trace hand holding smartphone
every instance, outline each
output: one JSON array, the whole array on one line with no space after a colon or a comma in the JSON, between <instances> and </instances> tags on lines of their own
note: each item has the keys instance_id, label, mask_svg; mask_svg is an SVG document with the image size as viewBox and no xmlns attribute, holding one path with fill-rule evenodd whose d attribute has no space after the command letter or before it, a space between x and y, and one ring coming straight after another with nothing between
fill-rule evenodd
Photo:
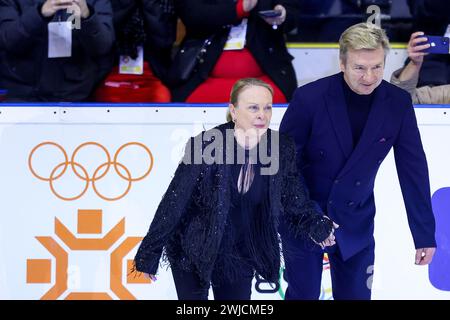
<instances>
[{"instance_id":1,"label":"hand holding smartphone","mask_svg":"<svg viewBox=\"0 0 450 320\"><path fill-rule=\"evenodd\" d=\"M281 16L282 12L278 10L261 10L263 11L258 11L258 13L261 17L266 18L273 18Z\"/></svg>"}]
</instances>

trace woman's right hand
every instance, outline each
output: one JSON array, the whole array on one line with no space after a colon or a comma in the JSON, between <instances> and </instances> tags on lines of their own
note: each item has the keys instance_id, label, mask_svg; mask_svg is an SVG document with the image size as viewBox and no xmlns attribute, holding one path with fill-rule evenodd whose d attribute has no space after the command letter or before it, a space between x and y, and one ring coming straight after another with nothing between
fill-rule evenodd
<instances>
[{"instance_id":1,"label":"woman's right hand","mask_svg":"<svg viewBox=\"0 0 450 320\"><path fill-rule=\"evenodd\" d=\"M245 13L249 12L255 7L258 2L258 0L243 0L243 9Z\"/></svg>"},{"instance_id":2,"label":"woman's right hand","mask_svg":"<svg viewBox=\"0 0 450 320\"><path fill-rule=\"evenodd\" d=\"M317 244L323 249L328 246L332 246L336 244L334 233L334 232L338 227L339 229L339 225L334 222L333 223L333 227L329 236L323 241Z\"/></svg>"},{"instance_id":3,"label":"woman's right hand","mask_svg":"<svg viewBox=\"0 0 450 320\"><path fill-rule=\"evenodd\" d=\"M143 273L143 276L147 279L152 280L150 281L155 282L157 279L155 275L146 273Z\"/></svg>"},{"instance_id":4,"label":"woman's right hand","mask_svg":"<svg viewBox=\"0 0 450 320\"><path fill-rule=\"evenodd\" d=\"M338 227L339 229L339 225L333 221L333 227L331 230L330 234L326 239L321 242L317 242L313 240L313 241L323 249L325 249L325 247L330 247L335 245L336 243L336 239L334 235L334 229L335 231ZM324 216L328 219L331 219L326 216Z\"/></svg>"}]
</instances>

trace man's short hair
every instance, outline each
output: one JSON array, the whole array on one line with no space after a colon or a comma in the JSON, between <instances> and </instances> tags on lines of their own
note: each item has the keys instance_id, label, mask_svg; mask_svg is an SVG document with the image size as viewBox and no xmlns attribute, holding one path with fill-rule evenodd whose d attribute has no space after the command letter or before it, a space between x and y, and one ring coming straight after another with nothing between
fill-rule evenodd
<instances>
[{"instance_id":1,"label":"man's short hair","mask_svg":"<svg viewBox=\"0 0 450 320\"><path fill-rule=\"evenodd\" d=\"M352 26L345 30L342 34L339 40L340 49L339 56L342 61L346 64L346 59L347 53L349 49L355 50L359 50L364 49L373 50L377 49L381 46L384 50L386 56L390 48L389 41L384 30L372 23L368 23L364 22Z\"/></svg>"}]
</instances>

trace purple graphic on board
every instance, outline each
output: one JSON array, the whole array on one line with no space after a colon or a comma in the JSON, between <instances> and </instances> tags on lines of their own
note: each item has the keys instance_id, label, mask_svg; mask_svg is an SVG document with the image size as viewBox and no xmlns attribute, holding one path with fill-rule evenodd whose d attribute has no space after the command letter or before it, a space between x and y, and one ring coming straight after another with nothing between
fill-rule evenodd
<instances>
[{"instance_id":1,"label":"purple graphic on board","mask_svg":"<svg viewBox=\"0 0 450 320\"><path fill-rule=\"evenodd\" d=\"M436 235L437 249L431 264L429 266L429 279L432 285L439 290L450 291L450 187L446 187L437 190L432 197L432 204L436 222Z\"/></svg>"}]
</instances>

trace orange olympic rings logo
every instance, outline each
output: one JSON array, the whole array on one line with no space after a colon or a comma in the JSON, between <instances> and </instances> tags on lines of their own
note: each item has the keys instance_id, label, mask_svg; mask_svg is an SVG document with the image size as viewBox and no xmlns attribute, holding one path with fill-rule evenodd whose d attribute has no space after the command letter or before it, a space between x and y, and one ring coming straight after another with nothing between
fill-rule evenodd
<instances>
[{"instance_id":1,"label":"orange olympic rings logo","mask_svg":"<svg viewBox=\"0 0 450 320\"><path fill-rule=\"evenodd\" d=\"M92 183L92 188L97 195L104 200L109 201L115 201L121 199L130 191L132 183L143 179L148 176L152 169L154 161L153 156L148 147L141 143L137 142L130 142L120 146L115 153L112 161L108 151L102 144L95 142L86 142L79 145L74 151L69 161L68 154L62 146L54 142L46 141L35 146L31 151L28 158L28 165L31 172L34 176L40 180L48 182L52 193L61 200L70 201L76 200L82 197L88 189L90 183ZM128 168L118 161L119 154L126 148L132 145L142 148L148 154L150 162L145 173L138 177L133 177ZM45 146L54 146L64 155L64 161L55 166L48 177L44 177L36 172L33 166L33 155L38 149ZM87 169L76 161L76 156L82 148L89 145L99 147L105 154L107 160L96 168L92 176L89 176ZM95 183L105 177L110 170L112 166L119 177L128 182L126 189L123 193L115 197L108 197L100 193ZM69 166L77 177L85 182L83 189L78 195L71 197L65 197L59 194L55 189L54 182L63 176L66 172ZM124 174L120 171L123 170Z\"/></svg>"}]
</instances>

